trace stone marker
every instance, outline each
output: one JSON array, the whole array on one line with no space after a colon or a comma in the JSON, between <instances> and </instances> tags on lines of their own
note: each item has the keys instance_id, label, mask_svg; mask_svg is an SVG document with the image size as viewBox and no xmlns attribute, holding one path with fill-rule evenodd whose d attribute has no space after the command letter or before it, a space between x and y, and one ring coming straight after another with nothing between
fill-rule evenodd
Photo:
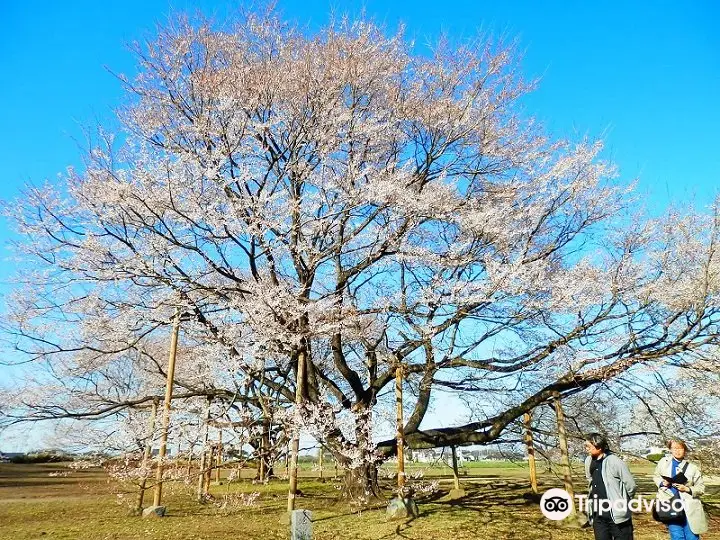
<instances>
[{"instance_id":1,"label":"stone marker","mask_svg":"<svg viewBox=\"0 0 720 540\"><path fill-rule=\"evenodd\" d=\"M413 499L409 498L404 498L396 497L391 499L387 506L386 515L387 519L392 520L397 520L417 517L419 513L417 505Z\"/></svg>"},{"instance_id":2,"label":"stone marker","mask_svg":"<svg viewBox=\"0 0 720 540\"><path fill-rule=\"evenodd\" d=\"M143 518L157 518L164 517L166 511L166 507L162 506L151 506L144 509L142 513Z\"/></svg>"},{"instance_id":3,"label":"stone marker","mask_svg":"<svg viewBox=\"0 0 720 540\"><path fill-rule=\"evenodd\" d=\"M290 540L312 540L312 512L308 510L297 509L291 512L290 527L291 529Z\"/></svg>"}]
</instances>

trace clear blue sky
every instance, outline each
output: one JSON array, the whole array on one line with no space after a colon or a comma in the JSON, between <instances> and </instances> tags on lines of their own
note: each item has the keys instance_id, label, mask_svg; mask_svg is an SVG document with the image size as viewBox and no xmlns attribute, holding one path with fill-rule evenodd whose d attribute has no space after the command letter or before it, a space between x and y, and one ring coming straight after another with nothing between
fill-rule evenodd
<instances>
[{"instance_id":1,"label":"clear blue sky","mask_svg":"<svg viewBox=\"0 0 720 540\"><path fill-rule=\"evenodd\" d=\"M720 172L720 102L720 32L720 8L716 2L627 2L603 2L601 8L589 2L514 2L444 1L346 2L284 0L277 4L287 17L315 27L326 21L330 10L357 12L363 5L369 15L393 28L401 20L418 41L432 40L442 30L454 36L470 35L481 29L518 36L525 51L524 73L543 78L539 89L528 101L528 108L558 134L605 134L609 156L620 165L624 178L640 177L640 188L648 192L651 204L664 205L671 199L708 201ZM12 197L24 181L52 179L69 164L78 163L79 151L73 138L82 138L80 127L111 117L111 109L124 99L120 84L103 66L118 72L133 73L134 61L124 43L151 35L154 25L173 11L197 8L220 19L234 10L235 2L104 1L30 2L3 2L0 11L0 102L0 160L2 164L0 198Z\"/></svg>"},{"instance_id":2,"label":"clear blue sky","mask_svg":"<svg viewBox=\"0 0 720 540\"><path fill-rule=\"evenodd\" d=\"M433 41L441 31L456 37L468 36L482 30L518 37L526 53L522 68L527 77L542 77L539 89L526 101L527 108L559 136L605 135L607 155L619 165L624 180L638 179L648 207L656 211L675 201L709 203L720 184L720 32L720 8L715 1L693 2L567 2L393 1L340 2L283 0L277 5L287 18L316 28L326 21L330 11L357 13L363 6L367 14L394 29L401 20L416 41ZM221 19L234 10L237 2L199 2L152 0L47 2L32 0L25 2L0 1L0 198L16 197L23 183L53 179L69 165L81 163L76 139L82 139L81 126L108 121L124 97L120 84L105 68L118 72L134 74L134 60L124 44L151 36L156 23L164 21L171 12L197 9ZM12 268L3 258L0 268L0 293ZM0 222L0 242L5 244L9 236L5 224ZM0 366L0 387L10 372Z\"/></svg>"}]
</instances>

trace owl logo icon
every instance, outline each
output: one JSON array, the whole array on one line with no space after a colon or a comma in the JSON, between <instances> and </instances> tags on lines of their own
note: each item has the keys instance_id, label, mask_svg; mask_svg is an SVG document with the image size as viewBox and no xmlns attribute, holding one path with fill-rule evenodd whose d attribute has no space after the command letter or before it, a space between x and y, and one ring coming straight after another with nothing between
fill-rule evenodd
<instances>
[{"instance_id":1,"label":"owl logo icon","mask_svg":"<svg viewBox=\"0 0 720 540\"><path fill-rule=\"evenodd\" d=\"M542 497L540 503L540 507L541 511L546 518L556 521L562 520L569 516L573 508L571 498L568 492L562 489L554 488L545 492Z\"/></svg>"}]
</instances>

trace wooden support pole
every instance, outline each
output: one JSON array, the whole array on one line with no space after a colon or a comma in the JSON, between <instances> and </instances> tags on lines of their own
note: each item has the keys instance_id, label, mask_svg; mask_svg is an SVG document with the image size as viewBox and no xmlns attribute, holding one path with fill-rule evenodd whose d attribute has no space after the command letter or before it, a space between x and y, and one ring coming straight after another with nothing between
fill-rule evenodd
<instances>
[{"instance_id":1,"label":"wooden support pole","mask_svg":"<svg viewBox=\"0 0 720 540\"><path fill-rule=\"evenodd\" d=\"M265 451L264 447L265 441L262 437L260 441L260 446L258 454L258 479L261 484L265 481L266 470L265 463ZM287 456L286 458L286 464L287 462Z\"/></svg>"},{"instance_id":2,"label":"wooden support pole","mask_svg":"<svg viewBox=\"0 0 720 540\"><path fill-rule=\"evenodd\" d=\"M320 480L324 480L324 473L323 469L324 465L324 449L322 445L321 444L319 451L319 476Z\"/></svg>"},{"instance_id":3,"label":"wooden support pole","mask_svg":"<svg viewBox=\"0 0 720 540\"><path fill-rule=\"evenodd\" d=\"M198 502L202 502L205 494L205 469L207 465L207 450L203 449L201 451L199 469L198 477L197 494L197 498Z\"/></svg>"},{"instance_id":4,"label":"wooden support pole","mask_svg":"<svg viewBox=\"0 0 720 540\"><path fill-rule=\"evenodd\" d=\"M287 506L287 510L290 514L295 508L297 490L298 470L299 439L298 437L293 437L291 444L289 482L289 486Z\"/></svg>"},{"instance_id":5,"label":"wooden support pole","mask_svg":"<svg viewBox=\"0 0 720 540\"><path fill-rule=\"evenodd\" d=\"M396 397L396 426L397 430L396 434L397 448L397 478L398 488L402 489L405 485L404 440L403 400L403 366L399 364L396 368L395 395Z\"/></svg>"},{"instance_id":6,"label":"wooden support pole","mask_svg":"<svg viewBox=\"0 0 720 540\"><path fill-rule=\"evenodd\" d=\"M205 488L205 477L206 475L205 470L207 466L207 445L209 437L209 421L210 415L211 401L209 398L207 401L205 417L203 428L203 436L200 455L200 462L198 478L197 493L197 498L198 502L202 502L206 493Z\"/></svg>"},{"instance_id":7,"label":"wooden support pole","mask_svg":"<svg viewBox=\"0 0 720 540\"><path fill-rule=\"evenodd\" d=\"M258 463L258 474L260 482L264 482L270 474L269 459L271 442L270 444L270 432L271 428L269 419L264 416L262 424L262 430L260 438L259 456ZM285 456L286 474L289 478L289 473L287 469L288 463L288 455L286 452Z\"/></svg>"},{"instance_id":8,"label":"wooden support pole","mask_svg":"<svg viewBox=\"0 0 720 540\"><path fill-rule=\"evenodd\" d=\"M451 446L452 465L454 481L454 489L460 490L460 485L458 468L457 451L456 446Z\"/></svg>"},{"instance_id":9,"label":"wooden support pole","mask_svg":"<svg viewBox=\"0 0 720 540\"><path fill-rule=\"evenodd\" d=\"M218 448L216 464L215 479L218 485L221 481L221 476L222 454L223 450L222 437L222 429L219 430Z\"/></svg>"},{"instance_id":10,"label":"wooden support pole","mask_svg":"<svg viewBox=\"0 0 720 540\"><path fill-rule=\"evenodd\" d=\"M561 463L563 470L564 483L565 489L569 493L574 513L574 499L575 497L572 479L572 470L569 455L567 436L564 413L559 392L555 392L553 395L555 409L556 413L559 443L561 454Z\"/></svg>"},{"instance_id":11,"label":"wooden support pole","mask_svg":"<svg viewBox=\"0 0 720 540\"><path fill-rule=\"evenodd\" d=\"M297 491L298 477L299 439L299 426L297 426L297 430L293 437L291 445L289 485L287 508L289 514L295 509L295 504ZM304 394L306 365L305 351L301 351L298 355L297 366L296 399L296 406L301 408L304 398Z\"/></svg>"},{"instance_id":12,"label":"wooden support pole","mask_svg":"<svg viewBox=\"0 0 720 540\"><path fill-rule=\"evenodd\" d=\"M525 440L527 451L529 468L529 472L532 492L535 494L539 493L538 488L536 462L532 430L531 428L532 414L529 412L524 414Z\"/></svg>"},{"instance_id":13,"label":"wooden support pole","mask_svg":"<svg viewBox=\"0 0 720 540\"><path fill-rule=\"evenodd\" d=\"M166 387L163 416L161 435L154 495L153 506L161 506L164 463L166 455L170 415L170 411L174 378L176 357L180 322L180 310L178 307L175 313L172 330L167 372L166 381Z\"/></svg>"},{"instance_id":14,"label":"wooden support pole","mask_svg":"<svg viewBox=\"0 0 720 540\"><path fill-rule=\"evenodd\" d=\"M287 447L285 450L284 461L285 474L289 479L289 470L290 464L289 466L290 458L290 446L289 443Z\"/></svg>"},{"instance_id":15,"label":"wooden support pole","mask_svg":"<svg viewBox=\"0 0 720 540\"><path fill-rule=\"evenodd\" d=\"M188 450L188 454L186 470L186 477L188 482L190 481L193 458L193 448L195 448L191 445Z\"/></svg>"},{"instance_id":16,"label":"wooden support pole","mask_svg":"<svg viewBox=\"0 0 720 540\"><path fill-rule=\"evenodd\" d=\"M208 495L210 486L212 470L214 465L216 444L212 444L209 449L208 454L206 470L205 470L203 475L204 479L203 493Z\"/></svg>"},{"instance_id":17,"label":"wooden support pole","mask_svg":"<svg viewBox=\"0 0 720 540\"><path fill-rule=\"evenodd\" d=\"M140 484L136 508L138 512L142 511L147 481L147 468L151 458L152 444L154 437L156 420L158 405L158 399L153 399L152 406L149 422L149 427L147 437L145 443L142 462L143 476Z\"/></svg>"}]
</instances>

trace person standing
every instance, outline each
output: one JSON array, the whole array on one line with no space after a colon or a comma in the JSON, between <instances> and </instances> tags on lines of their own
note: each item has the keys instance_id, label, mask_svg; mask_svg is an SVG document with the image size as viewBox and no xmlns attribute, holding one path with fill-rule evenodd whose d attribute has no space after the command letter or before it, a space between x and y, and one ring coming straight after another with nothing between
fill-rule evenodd
<instances>
[{"instance_id":1,"label":"person standing","mask_svg":"<svg viewBox=\"0 0 720 540\"><path fill-rule=\"evenodd\" d=\"M611 452L606 437L598 433L591 433L586 438L585 447L588 455L585 461L585 471L589 486L588 507L588 517L593 527L594 535L596 540L633 540L633 528L632 517L628 503L634 496L637 488L635 480L626 463L616 455Z\"/></svg>"},{"instance_id":2,"label":"person standing","mask_svg":"<svg viewBox=\"0 0 720 540\"><path fill-rule=\"evenodd\" d=\"M671 454L662 458L657 464L654 475L654 480L658 488L658 498L667 500L671 497L678 496L683 500L684 514L677 522L667 524L671 540L699 540L699 535L707 531L707 521L699 497L706 491L700 468L685 459L688 452L688 445L680 439L672 439L666 444ZM681 472L685 478L684 482L672 483L662 477L673 478Z\"/></svg>"}]
</instances>

